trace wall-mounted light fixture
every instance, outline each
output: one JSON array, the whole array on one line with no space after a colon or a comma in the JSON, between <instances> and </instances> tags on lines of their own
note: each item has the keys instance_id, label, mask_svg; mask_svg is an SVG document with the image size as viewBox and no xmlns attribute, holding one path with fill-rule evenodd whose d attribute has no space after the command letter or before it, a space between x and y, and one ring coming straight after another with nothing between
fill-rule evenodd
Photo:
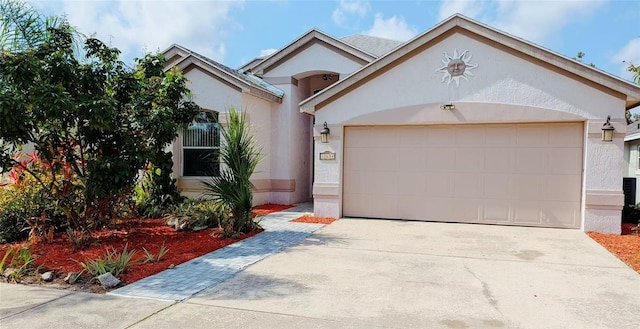
<instances>
[{"instance_id":1,"label":"wall-mounted light fixture","mask_svg":"<svg viewBox=\"0 0 640 329\"><path fill-rule=\"evenodd\" d=\"M332 80L332 75L328 74L323 74L322 77L322 79L326 81L328 80Z\"/></svg>"},{"instance_id":2,"label":"wall-mounted light fixture","mask_svg":"<svg viewBox=\"0 0 640 329\"><path fill-rule=\"evenodd\" d=\"M330 130L327 125L327 124L326 120L323 125L323 129L320 132L321 138L321 142L324 143L328 143L328 137L330 133Z\"/></svg>"},{"instance_id":3,"label":"wall-mounted light fixture","mask_svg":"<svg viewBox=\"0 0 640 329\"><path fill-rule=\"evenodd\" d=\"M441 110L455 110L455 105L451 104L445 104L440 106Z\"/></svg>"},{"instance_id":4,"label":"wall-mounted light fixture","mask_svg":"<svg viewBox=\"0 0 640 329\"><path fill-rule=\"evenodd\" d=\"M611 124L610 121L610 116L608 116L606 121L603 125L601 129L602 129L602 141L606 141L609 142L613 141L613 137L615 129Z\"/></svg>"}]
</instances>

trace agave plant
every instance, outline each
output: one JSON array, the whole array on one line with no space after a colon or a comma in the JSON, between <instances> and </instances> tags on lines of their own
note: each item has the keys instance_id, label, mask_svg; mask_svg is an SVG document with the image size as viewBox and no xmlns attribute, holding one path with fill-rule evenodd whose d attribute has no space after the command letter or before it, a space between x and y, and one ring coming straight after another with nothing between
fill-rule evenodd
<instances>
[{"instance_id":1,"label":"agave plant","mask_svg":"<svg viewBox=\"0 0 640 329\"><path fill-rule=\"evenodd\" d=\"M231 108L228 114L227 127L221 127L221 135L223 142L223 146L220 151L221 170L219 175L210 177L209 181L203 182L206 191L205 194L211 197L216 204L232 214L224 228L232 233L246 233L258 228L258 224L253 220L251 212L253 197L253 184L249 181L262 157L261 150L257 147L255 138L252 134L245 114Z\"/></svg>"}]
</instances>

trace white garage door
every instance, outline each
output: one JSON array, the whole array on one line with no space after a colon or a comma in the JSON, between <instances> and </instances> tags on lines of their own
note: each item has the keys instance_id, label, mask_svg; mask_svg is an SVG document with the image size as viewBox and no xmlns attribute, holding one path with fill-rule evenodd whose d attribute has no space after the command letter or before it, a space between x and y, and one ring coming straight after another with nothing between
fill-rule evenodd
<instances>
[{"instance_id":1,"label":"white garage door","mask_svg":"<svg viewBox=\"0 0 640 329\"><path fill-rule=\"evenodd\" d=\"M346 127L345 132L344 157L343 212L345 216L496 224L533 226L579 228L581 203L583 123L548 123L544 124L518 124Z\"/></svg>"}]
</instances>

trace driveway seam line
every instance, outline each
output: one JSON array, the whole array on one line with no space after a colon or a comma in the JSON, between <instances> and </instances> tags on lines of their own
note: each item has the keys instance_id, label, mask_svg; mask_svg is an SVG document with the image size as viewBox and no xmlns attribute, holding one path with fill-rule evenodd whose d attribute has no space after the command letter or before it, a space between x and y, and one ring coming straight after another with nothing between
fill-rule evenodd
<instances>
[{"instance_id":1,"label":"driveway seam line","mask_svg":"<svg viewBox=\"0 0 640 329\"><path fill-rule=\"evenodd\" d=\"M45 305L61 299L72 295L74 293L68 293L65 295L63 295L45 302L39 304L28 308L13 314L7 316L0 319L1 320L7 319L14 316L21 314L25 312L39 308Z\"/></svg>"},{"instance_id":2,"label":"driveway seam line","mask_svg":"<svg viewBox=\"0 0 640 329\"><path fill-rule=\"evenodd\" d=\"M174 306L179 303L181 303L179 301L175 301L175 302L156 311L148 315L141 319L126 327L124 328L127 329L131 328L134 326L141 323L158 314Z\"/></svg>"},{"instance_id":3,"label":"driveway seam line","mask_svg":"<svg viewBox=\"0 0 640 329\"><path fill-rule=\"evenodd\" d=\"M347 322L340 320L331 319L315 317L294 314L275 312L266 311L249 309L243 308L232 307L208 304L195 302L183 301L182 304L189 304L201 306L212 307L234 310L243 311L254 312L258 313L267 314L287 316L301 318L306 319L319 320L337 323L340 324L357 324L352 322ZM390 328L385 326L375 326L373 327L382 328Z\"/></svg>"}]
</instances>

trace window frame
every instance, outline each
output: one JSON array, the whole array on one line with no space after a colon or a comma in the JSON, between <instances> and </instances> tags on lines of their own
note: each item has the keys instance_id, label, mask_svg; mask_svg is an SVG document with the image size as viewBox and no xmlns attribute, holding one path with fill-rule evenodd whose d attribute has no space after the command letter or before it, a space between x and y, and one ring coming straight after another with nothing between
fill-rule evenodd
<instances>
[{"instance_id":1,"label":"window frame","mask_svg":"<svg viewBox=\"0 0 640 329\"><path fill-rule=\"evenodd\" d=\"M180 167L180 173L181 177L190 178L198 178L213 177L210 175L186 175L185 173L186 163L185 150L210 150L213 152L218 151L217 172L218 176L220 174L221 164L219 157L221 146L221 133L220 112L212 110L201 109L200 113L209 113L213 114L212 122L204 122L207 123L212 123L217 125L217 129L214 129L215 132L213 136L213 146L197 146L185 145L186 139L185 139L187 131L193 124L202 123L195 120L187 126L183 127L180 136L180 142L179 140L181 162Z\"/></svg>"}]
</instances>

